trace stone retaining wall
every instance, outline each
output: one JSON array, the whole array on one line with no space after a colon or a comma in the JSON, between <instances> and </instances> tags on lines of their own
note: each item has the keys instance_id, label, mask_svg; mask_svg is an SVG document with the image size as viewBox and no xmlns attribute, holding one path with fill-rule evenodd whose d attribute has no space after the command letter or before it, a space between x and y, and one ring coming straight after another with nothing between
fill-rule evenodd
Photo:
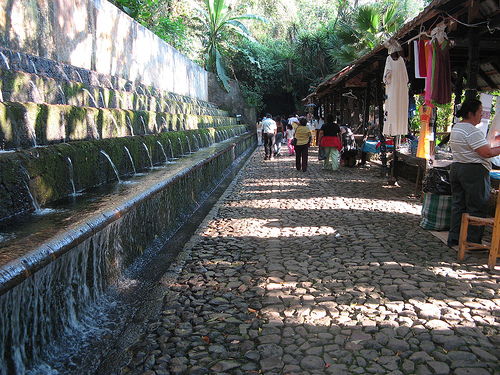
<instances>
[{"instance_id":1,"label":"stone retaining wall","mask_svg":"<svg viewBox=\"0 0 500 375\"><path fill-rule=\"evenodd\" d=\"M0 46L13 50L53 60L151 86L163 90L203 100L208 100L207 81L207 71L187 58L106 0L80 0L76 1L58 0L0 0Z\"/></svg>"}]
</instances>

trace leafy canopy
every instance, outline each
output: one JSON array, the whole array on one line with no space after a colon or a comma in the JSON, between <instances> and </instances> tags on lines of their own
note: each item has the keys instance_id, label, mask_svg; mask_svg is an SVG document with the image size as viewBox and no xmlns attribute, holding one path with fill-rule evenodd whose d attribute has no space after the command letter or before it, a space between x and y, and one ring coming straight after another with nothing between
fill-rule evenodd
<instances>
[{"instance_id":1,"label":"leafy canopy","mask_svg":"<svg viewBox=\"0 0 500 375\"><path fill-rule=\"evenodd\" d=\"M226 71L226 64L222 56L223 50L228 48L234 50L238 50L231 42L239 36L253 41L254 40L246 26L240 21L245 20L256 20L266 22L268 21L261 16L248 14L241 14L244 8L240 6L233 10L226 5L224 0L203 0L203 6L194 3L194 7L199 13L193 18L201 23L203 30L203 45L205 52L205 68L209 71L215 73L218 77L223 88L229 91L229 80Z\"/></svg>"}]
</instances>

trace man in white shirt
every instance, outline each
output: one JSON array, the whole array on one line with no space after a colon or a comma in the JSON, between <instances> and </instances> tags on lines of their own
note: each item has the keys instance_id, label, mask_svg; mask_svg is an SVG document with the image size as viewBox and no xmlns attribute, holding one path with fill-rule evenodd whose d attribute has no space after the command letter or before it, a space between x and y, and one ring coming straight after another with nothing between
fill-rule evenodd
<instances>
[{"instance_id":1,"label":"man in white shirt","mask_svg":"<svg viewBox=\"0 0 500 375\"><path fill-rule=\"evenodd\" d=\"M267 113L265 117L262 122L262 134L264 142L265 152L265 160L272 160L276 133L277 133L277 127L276 123L272 118L271 114Z\"/></svg>"},{"instance_id":2,"label":"man in white shirt","mask_svg":"<svg viewBox=\"0 0 500 375\"><path fill-rule=\"evenodd\" d=\"M299 120L297 115L291 115L288 120L288 124L292 125L293 129L296 130L296 129L299 124Z\"/></svg>"}]
</instances>

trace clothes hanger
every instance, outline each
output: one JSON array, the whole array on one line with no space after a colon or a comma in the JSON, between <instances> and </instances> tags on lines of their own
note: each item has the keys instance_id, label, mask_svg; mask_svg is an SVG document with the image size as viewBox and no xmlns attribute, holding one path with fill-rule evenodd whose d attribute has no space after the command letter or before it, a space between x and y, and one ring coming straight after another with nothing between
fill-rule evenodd
<instances>
[{"instance_id":1,"label":"clothes hanger","mask_svg":"<svg viewBox=\"0 0 500 375\"><path fill-rule=\"evenodd\" d=\"M422 31L418 34L418 35L408 40L407 43L409 43L413 41L414 40L419 39L423 36L425 36L429 38L430 39L432 39L432 36L427 33L428 32Z\"/></svg>"},{"instance_id":2,"label":"clothes hanger","mask_svg":"<svg viewBox=\"0 0 500 375\"><path fill-rule=\"evenodd\" d=\"M354 99L357 99L357 95L356 97L352 92L352 88L348 93L343 93L342 96Z\"/></svg>"},{"instance_id":3,"label":"clothes hanger","mask_svg":"<svg viewBox=\"0 0 500 375\"><path fill-rule=\"evenodd\" d=\"M420 28L419 34L416 36L408 40L406 43L408 43L408 44L414 40L419 39L423 36L425 36L430 39L433 37L426 32L425 31L423 25L421 25Z\"/></svg>"}]
</instances>

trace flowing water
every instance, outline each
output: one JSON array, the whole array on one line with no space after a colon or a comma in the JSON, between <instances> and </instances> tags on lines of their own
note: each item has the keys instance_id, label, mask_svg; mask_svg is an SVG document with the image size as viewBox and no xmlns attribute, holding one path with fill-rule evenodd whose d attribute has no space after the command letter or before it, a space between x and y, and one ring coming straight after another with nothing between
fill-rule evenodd
<instances>
[{"instance_id":1,"label":"flowing water","mask_svg":"<svg viewBox=\"0 0 500 375\"><path fill-rule=\"evenodd\" d=\"M76 196L76 190L74 182L74 169L72 161L70 157L68 155L67 159L69 167L69 175L70 181L72 188L72 193L70 193L74 196Z\"/></svg>"},{"instance_id":2,"label":"flowing water","mask_svg":"<svg viewBox=\"0 0 500 375\"><path fill-rule=\"evenodd\" d=\"M53 374L112 374L122 365L127 346L135 341L143 328L143 322L159 311L164 290L158 281L209 210L211 206L204 211L198 210L191 218L198 221L181 229L179 225L187 221L189 216L182 216L174 222L176 227L161 235L110 285L106 282L114 272L115 265L123 263L130 246L125 243L127 237L137 235L150 224L145 219L139 229L130 219L136 216L136 209L125 215L58 258L16 287L0 297L0 310L5 314L0 320L0 338L4 344L0 350L2 355L12 357L14 362L0 369L0 373ZM217 153L216 148L191 155L177 162L167 169L162 168L132 179L133 184L113 183L95 189L66 202L60 202L51 213L42 217L33 216L23 225L19 225L19 218L15 219L17 238L24 238L26 234L66 231L89 213L108 212L107 207L120 206L120 201L131 207L140 207L139 203L129 200L129 194L137 195L136 189L140 186L147 190L156 188L158 181L170 181L169 177L189 168ZM166 200L163 196L141 203L148 214L169 213L175 201L182 201L190 186L180 180L179 196L172 196ZM18 336L14 335L15 326L10 322L35 322L29 330L20 330ZM197 202L205 202L208 192L197 196ZM192 174L194 181L199 180L198 168L194 168ZM28 312L29 316L21 315L21 311ZM66 282L70 287L64 288Z\"/></svg>"},{"instance_id":3,"label":"flowing water","mask_svg":"<svg viewBox=\"0 0 500 375\"><path fill-rule=\"evenodd\" d=\"M169 147L168 148L170 152L170 156L171 156L170 160L172 160L172 161L176 159L174 153L172 144L170 138L168 138L168 143Z\"/></svg>"},{"instance_id":4,"label":"flowing water","mask_svg":"<svg viewBox=\"0 0 500 375\"><path fill-rule=\"evenodd\" d=\"M185 155L184 152L181 139L180 138L179 136L178 139L180 149L180 153L181 157L183 155Z\"/></svg>"},{"instance_id":5,"label":"flowing water","mask_svg":"<svg viewBox=\"0 0 500 375\"><path fill-rule=\"evenodd\" d=\"M1 56L6 66L6 70L7 69L9 70L10 68L9 63L7 58L3 52L0 52L0 56Z\"/></svg>"},{"instance_id":6,"label":"flowing water","mask_svg":"<svg viewBox=\"0 0 500 375\"><path fill-rule=\"evenodd\" d=\"M100 153L104 155L109 162L117 178L118 182L121 182L119 174L117 169L115 165L108 154L103 150L100 150Z\"/></svg>"},{"instance_id":7,"label":"flowing water","mask_svg":"<svg viewBox=\"0 0 500 375\"><path fill-rule=\"evenodd\" d=\"M131 163L131 164L133 171L133 175L137 174L136 173L136 169L134 164L133 159L129 150L125 145L124 148L128 156Z\"/></svg>"},{"instance_id":8,"label":"flowing water","mask_svg":"<svg viewBox=\"0 0 500 375\"><path fill-rule=\"evenodd\" d=\"M168 161L168 160L165 150L163 146L159 140L157 140L157 144L159 145L161 150L162 150L163 155L165 159L165 163L169 162Z\"/></svg>"},{"instance_id":9,"label":"flowing water","mask_svg":"<svg viewBox=\"0 0 500 375\"><path fill-rule=\"evenodd\" d=\"M144 150L145 149L150 162L150 168L152 169L154 168L153 163L150 152L148 148L144 142L141 144L144 146Z\"/></svg>"},{"instance_id":10,"label":"flowing water","mask_svg":"<svg viewBox=\"0 0 500 375\"><path fill-rule=\"evenodd\" d=\"M95 99L91 93L90 92L90 91L85 88L82 88L83 91L86 92L92 101L92 104L93 102L95 108L98 108L98 105ZM76 72L78 73L77 70Z\"/></svg>"}]
</instances>

